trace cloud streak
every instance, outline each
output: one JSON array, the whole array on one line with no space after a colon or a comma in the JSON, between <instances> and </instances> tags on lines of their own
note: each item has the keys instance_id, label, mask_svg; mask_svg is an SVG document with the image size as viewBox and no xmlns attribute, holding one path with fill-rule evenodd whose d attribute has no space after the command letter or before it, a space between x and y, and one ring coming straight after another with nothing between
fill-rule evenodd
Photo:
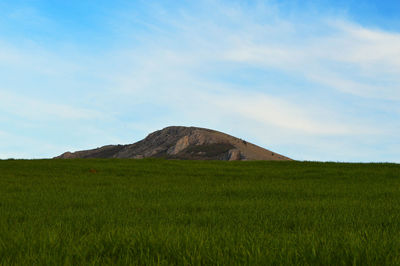
<instances>
[{"instance_id":1,"label":"cloud streak","mask_svg":"<svg viewBox=\"0 0 400 266\"><path fill-rule=\"evenodd\" d=\"M0 90L0 110L5 113L8 113L13 115L17 115L25 119L44 120L73 119L73 120L80 119L84 120L93 119L101 117L100 113L96 111L82 108L74 107L69 105L63 104L58 104L50 103L36 99L28 98L20 95L8 93Z\"/></svg>"}]
</instances>

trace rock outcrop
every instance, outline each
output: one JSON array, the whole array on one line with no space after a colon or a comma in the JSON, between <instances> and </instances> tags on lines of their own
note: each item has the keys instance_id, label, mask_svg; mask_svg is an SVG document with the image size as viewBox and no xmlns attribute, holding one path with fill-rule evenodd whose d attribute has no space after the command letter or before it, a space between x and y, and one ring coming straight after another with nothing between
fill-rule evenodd
<instances>
[{"instance_id":1,"label":"rock outcrop","mask_svg":"<svg viewBox=\"0 0 400 266\"><path fill-rule=\"evenodd\" d=\"M94 149L74 152L67 152L55 158L67 159L76 158L133 158L138 159L151 157L173 159L212 160L292 160L282 155L278 154L224 133L208 129L195 127L188 127L172 126L154 132L150 134L144 139L133 144L125 145L109 145Z\"/></svg>"}]
</instances>

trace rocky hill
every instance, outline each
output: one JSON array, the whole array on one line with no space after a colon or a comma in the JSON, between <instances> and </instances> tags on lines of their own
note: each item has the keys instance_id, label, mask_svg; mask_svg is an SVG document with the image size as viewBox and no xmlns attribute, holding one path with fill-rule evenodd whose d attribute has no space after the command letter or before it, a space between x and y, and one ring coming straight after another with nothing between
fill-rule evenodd
<instances>
[{"instance_id":1,"label":"rocky hill","mask_svg":"<svg viewBox=\"0 0 400 266\"><path fill-rule=\"evenodd\" d=\"M150 134L144 139L133 144L125 145L109 145L94 149L74 152L67 152L55 158L60 159L83 158L146 158L151 157L156 158L179 159L202 160L291 160L291 159L229 135L221 132L203 128L191 127L172 126L154 132Z\"/></svg>"}]
</instances>

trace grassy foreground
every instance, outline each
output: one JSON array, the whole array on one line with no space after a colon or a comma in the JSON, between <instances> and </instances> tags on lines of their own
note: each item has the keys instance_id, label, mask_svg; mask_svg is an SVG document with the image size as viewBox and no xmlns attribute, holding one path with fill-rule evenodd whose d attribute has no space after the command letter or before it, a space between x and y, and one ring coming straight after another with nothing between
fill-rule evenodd
<instances>
[{"instance_id":1,"label":"grassy foreground","mask_svg":"<svg viewBox=\"0 0 400 266\"><path fill-rule=\"evenodd\" d=\"M175 264L194 265L280 264L343 265L400 265L400 165L390 164L355 164L292 162L228 162L206 161L130 160L38 160L30 161L8 160L0 162L0 265L102 265L106 264L127 265Z\"/></svg>"}]
</instances>

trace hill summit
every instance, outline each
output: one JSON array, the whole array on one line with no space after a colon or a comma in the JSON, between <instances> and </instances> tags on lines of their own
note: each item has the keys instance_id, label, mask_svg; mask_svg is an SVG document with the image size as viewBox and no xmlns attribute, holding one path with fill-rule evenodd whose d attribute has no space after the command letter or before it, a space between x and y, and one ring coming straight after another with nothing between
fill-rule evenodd
<instances>
[{"instance_id":1,"label":"hill summit","mask_svg":"<svg viewBox=\"0 0 400 266\"><path fill-rule=\"evenodd\" d=\"M109 145L94 149L74 152L67 152L55 158L60 159L83 158L150 158L184 159L197 160L291 160L291 159L240 139L221 132L209 129L194 127L172 126L154 132L150 134L144 139L133 144L123 145Z\"/></svg>"}]
</instances>

